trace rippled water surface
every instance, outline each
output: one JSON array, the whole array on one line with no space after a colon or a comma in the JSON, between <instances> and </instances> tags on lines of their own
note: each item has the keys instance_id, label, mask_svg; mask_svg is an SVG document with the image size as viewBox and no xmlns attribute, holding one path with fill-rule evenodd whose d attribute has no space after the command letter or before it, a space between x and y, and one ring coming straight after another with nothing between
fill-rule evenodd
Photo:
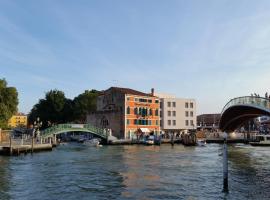
<instances>
[{"instance_id":1,"label":"rippled water surface","mask_svg":"<svg viewBox=\"0 0 270 200\"><path fill-rule=\"evenodd\" d=\"M38 200L69 199L152 199L270 199L270 148L264 147L251 147L247 145L229 145L229 184L230 192L227 196L222 191L222 155L222 145L210 144L206 147L185 147L181 145L175 145L172 149L171 145L153 146L105 146L98 148L88 147L78 144L70 144L63 146L59 146L52 151L17 157L0 157L0 199Z\"/></svg>"}]
</instances>

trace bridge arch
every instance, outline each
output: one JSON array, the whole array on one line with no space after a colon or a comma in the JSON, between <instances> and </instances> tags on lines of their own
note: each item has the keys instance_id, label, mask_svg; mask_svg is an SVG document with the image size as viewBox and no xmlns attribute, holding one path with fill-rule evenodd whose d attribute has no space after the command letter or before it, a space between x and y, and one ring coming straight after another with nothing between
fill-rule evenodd
<instances>
[{"instance_id":1,"label":"bridge arch","mask_svg":"<svg viewBox=\"0 0 270 200\"><path fill-rule=\"evenodd\" d=\"M253 96L245 96L243 97L238 97L230 100L224 107L222 111L220 120L219 127L222 131L228 132L232 132L245 122L250 119L252 119L261 116L270 116L270 102L268 98L257 97Z\"/></svg>"},{"instance_id":2,"label":"bridge arch","mask_svg":"<svg viewBox=\"0 0 270 200\"><path fill-rule=\"evenodd\" d=\"M67 132L85 132L90 133L99 137L105 140L107 140L108 136L108 134L106 131L106 130L96 127L95 127L90 124L60 124L53 126L41 131L41 137L44 138L52 137L52 136Z\"/></svg>"}]
</instances>

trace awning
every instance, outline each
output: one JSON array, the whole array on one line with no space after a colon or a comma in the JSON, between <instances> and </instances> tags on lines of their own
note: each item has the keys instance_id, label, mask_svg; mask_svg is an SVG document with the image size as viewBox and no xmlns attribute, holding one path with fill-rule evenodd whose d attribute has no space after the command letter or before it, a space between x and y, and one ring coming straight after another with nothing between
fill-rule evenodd
<instances>
[{"instance_id":1,"label":"awning","mask_svg":"<svg viewBox=\"0 0 270 200\"><path fill-rule=\"evenodd\" d=\"M143 133L150 133L150 130L147 128L139 128L139 130Z\"/></svg>"}]
</instances>

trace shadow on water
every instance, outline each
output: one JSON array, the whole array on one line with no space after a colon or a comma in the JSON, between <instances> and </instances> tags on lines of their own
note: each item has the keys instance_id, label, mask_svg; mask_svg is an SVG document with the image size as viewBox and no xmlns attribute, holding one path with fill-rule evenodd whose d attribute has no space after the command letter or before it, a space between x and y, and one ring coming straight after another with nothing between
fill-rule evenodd
<instances>
[{"instance_id":1,"label":"shadow on water","mask_svg":"<svg viewBox=\"0 0 270 200\"><path fill-rule=\"evenodd\" d=\"M229 182L230 192L228 197L232 197L239 196L246 199L269 199L270 195L268 191L270 188L270 149L266 147L262 148L255 148L251 146L247 145L230 145L228 150L229 168ZM265 154L267 151L268 155Z\"/></svg>"},{"instance_id":2,"label":"shadow on water","mask_svg":"<svg viewBox=\"0 0 270 200\"><path fill-rule=\"evenodd\" d=\"M10 199L10 196L8 192L10 191L10 184L9 180L10 180L9 161L9 157L4 157L0 156L0 199Z\"/></svg>"}]
</instances>

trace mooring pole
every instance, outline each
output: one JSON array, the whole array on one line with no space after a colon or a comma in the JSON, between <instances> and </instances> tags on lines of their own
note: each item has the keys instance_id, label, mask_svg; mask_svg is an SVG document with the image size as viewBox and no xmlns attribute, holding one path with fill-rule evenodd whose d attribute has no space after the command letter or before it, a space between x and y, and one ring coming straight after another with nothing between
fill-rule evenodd
<instances>
[{"instance_id":1,"label":"mooring pole","mask_svg":"<svg viewBox=\"0 0 270 200\"><path fill-rule=\"evenodd\" d=\"M223 135L224 140L223 151L223 192L228 193L229 189L228 191L228 158L227 143L227 134L225 131Z\"/></svg>"},{"instance_id":2,"label":"mooring pole","mask_svg":"<svg viewBox=\"0 0 270 200\"><path fill-rule=\"evenodd\" d=\"M175 132L171 133L171 146L174 146L174 133Z\"/></svg>"}]
</instances>

